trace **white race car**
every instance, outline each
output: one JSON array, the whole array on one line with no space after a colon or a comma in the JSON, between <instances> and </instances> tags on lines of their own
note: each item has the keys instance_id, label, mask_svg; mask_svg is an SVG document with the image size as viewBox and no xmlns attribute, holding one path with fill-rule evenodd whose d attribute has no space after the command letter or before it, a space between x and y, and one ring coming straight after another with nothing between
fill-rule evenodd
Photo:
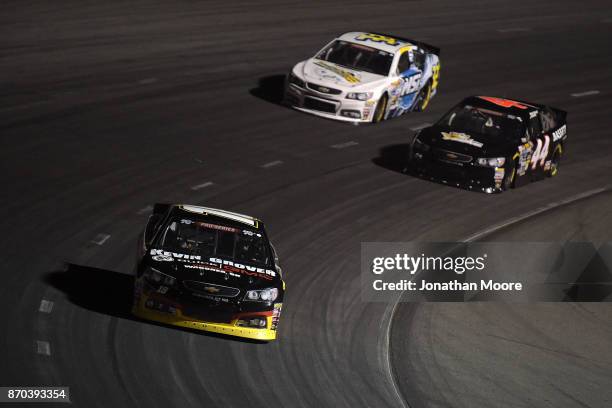
<instances>
[{"instance_id":1,"label":"white race car","mask_svg":"<svg viewBox=\"0 0 612 408\"><path fill-rule=\"evenodd\" d=\"M406 112L424 110L437 91L440 70L439 49L423 43L394 36L363 32L348 32L333 40L313 57L295 65L287 78L284 99L285 103L301 111L332 119L355 122L379 122L385 119L398 116Z\"/></svg>"}]
</instances>

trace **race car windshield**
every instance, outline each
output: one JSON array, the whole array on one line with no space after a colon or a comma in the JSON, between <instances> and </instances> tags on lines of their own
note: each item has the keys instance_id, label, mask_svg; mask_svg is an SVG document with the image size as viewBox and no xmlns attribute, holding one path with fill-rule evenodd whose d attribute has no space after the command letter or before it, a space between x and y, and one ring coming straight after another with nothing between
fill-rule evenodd
<instances>
[{"instance_id":1,"label":"race car windshield","mask_svg":"<svg viewBox=\"0 0 612 408\"><path fill-rule=\"evenodd\" d=\"M469 105L464 105L454 109L439 121L437 125L450 128L456 131L486 135L498 138L506 138L513 140L523 137L525 132L523 124L519 118L500 112L490 110Z\"/></svg>"},{"instance_id":2,"label":"race car windshield","mask_svg":"<svg viewBox=\"0 0 612 408\"><path fill-rule=\"evenodd\" d=\"M177 218L170 221L161 239L161 246L164 250L192 255L198 255L204 257L216 256L229 258L236 261L261 266L270 266L270 259L268 247L264 236L259 232L246 229L242 229L189 219Z\"/></svg>"},{"instance_id":3,"label":"race car windshield","mask_svg":"<svg viewBox=\"0 0 612 408\"><path fill-rule=\"evenodd\" d=\"M393 58L392 54L366 46L343 41L337 40L331 44L320 52L315 58L336 64L349 68L385 76L389 73Z\"/></svg>"}]
</instances>

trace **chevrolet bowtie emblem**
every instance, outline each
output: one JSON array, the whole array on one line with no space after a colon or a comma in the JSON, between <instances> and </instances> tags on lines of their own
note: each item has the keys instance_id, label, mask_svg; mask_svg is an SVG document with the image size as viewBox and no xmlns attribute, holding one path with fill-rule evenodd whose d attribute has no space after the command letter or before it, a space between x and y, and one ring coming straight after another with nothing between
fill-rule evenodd
<instances>
[{"instance_id":1,"label":"chevrolet bowtie emblem","mask_svg":"<svg viewBox=\"0 0 612 408\"><path fill-rule=\"evenodd\" d=\"M207 286L209 287L205 287L204 290L209 293L216 293L220 291L221 290L215 287Z\"/></svg>"}]
</instances>

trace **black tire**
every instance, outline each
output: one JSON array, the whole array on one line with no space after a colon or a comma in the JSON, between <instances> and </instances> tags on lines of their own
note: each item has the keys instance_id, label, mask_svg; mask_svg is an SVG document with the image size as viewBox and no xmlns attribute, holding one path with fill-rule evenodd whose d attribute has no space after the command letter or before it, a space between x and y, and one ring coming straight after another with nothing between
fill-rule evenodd
<instances>
[{"instance_id":1,"label":"black tire","mask_svg":"<svg viewBox=\"0 0 612 408\"><path fill-rule=\"evenodd\" d=\"M387 109L388 97L386 93L381 96L381 97L378 102L375 109L372 120L372 123L377 123L381 122L385 119L386 109Z\"/></svg>"},{"instance_id":2,"label":"black tire","mask_svg":"<svg viewBox=\"0 0 612 408\"><path fill-rule=\"evenodd\" d=\"M507 172L504 178L503 184L502 187L504 191L511 190L514 186L516 175L516 162L512 162L512 164L507 170Z\"/></svg>"},{"instance_id":3,"label":"black tire","mask_svg":"<svg viewBox=\"0 0 612 408\"><path fill-rule=\"evenodd\" d=\"M414 111L420 112L425 110L428 105L430 101L431 95L431 81L428 81L424 88L419 92L415 106Z\"/></svg>"}]
</instances>

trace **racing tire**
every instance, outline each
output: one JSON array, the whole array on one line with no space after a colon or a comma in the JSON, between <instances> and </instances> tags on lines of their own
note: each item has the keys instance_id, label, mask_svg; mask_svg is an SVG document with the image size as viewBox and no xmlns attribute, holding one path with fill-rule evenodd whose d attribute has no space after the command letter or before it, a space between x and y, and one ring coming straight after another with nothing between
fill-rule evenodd
<instances>
[{"instance_id":1,"label":"racing tire","mask_svg":"<svg viewBox=\"0 0 612 408\"><path fill-rule=\"evenodd\" d=\"M514 161L508 170L507 168L508 172L504 179L502 187L504 191L510 190L510 189L514 188L514 184L516 176L516 164Z\"/></svg>"},{"instance_id":2,"label":"racing tire","mask_svg":"<svg viewBox=\"0 0 612 408\"><path fill-rule=\"evenodd\" d=\"M372 123L377 123L381 122L385 119L388 101L388 97L387 94L383 94L379 100L374 111L374 113L372 119Z\"/></svg>"},{"instance_id":3,"label":"racing tire","mask_svg":"<svg viewBox=\"0 0 612 408\"><path fill-rule=\"evenodd\" d=\"M430 102L432 89L431 85L431 81L428 81L424 88L420 91L417 97L417 101L415 105L415 111L419 112L424 111Z\"/></svg>"},{"instance_id":4,"label":"racing tire","mask_svg":"<svg viewBox=\"0 0 612 408\"><path fill-rule=\"evenodd\" d=\"M558 173L561 156L561 146L558 146L552 156L550 168L547 174L548 177L555 177Z\"/></svg>"}]
</instances>

